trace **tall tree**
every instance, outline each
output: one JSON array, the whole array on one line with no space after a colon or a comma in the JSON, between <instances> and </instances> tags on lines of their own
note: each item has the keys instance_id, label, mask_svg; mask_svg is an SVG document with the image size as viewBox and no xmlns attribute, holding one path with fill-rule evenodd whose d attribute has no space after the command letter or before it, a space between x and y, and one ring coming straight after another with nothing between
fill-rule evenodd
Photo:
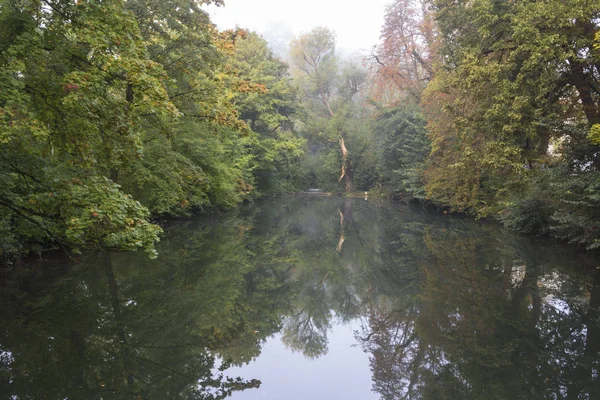
<instances>
[{"instance_id":1,"label":"tall tree","mask_svg":"<svg viewBox=\"0 0 600 400\"><path fill-rule=\"evenodd\" d=\"M247 124L252 132L252 140L250 144L250 153L253 157L250 166L258 191L262 193L287 192L295 192L299 190L301 175L299 163L304 152L305 140L296 133L294 127L296 121L301 113L301 105L297 88L292 84L287 65L275 57L267 45L266 41L254 32L240 31L235 40L234 54L228 65L235 71L235 75L248 85L256 85L260 90L238 92L232 100L239 113L239 118Z\"/></svg>"},{"instance_id":2,"label":"tall tree","mask_svg":"<svg viewBox=\"0 0 600 400\"><path fill-rule=\"evenodd\" d=\"M365 75L356 64L349 63L344 66L342 73L338 74L339 67L335 53L335 34L327 28L319 27L291 41L290 49L292 68L296 81L301 89L308 104L308 108L313 111L309 118L326 120L321 126L316 125L316 130L324 131L328 143L337 142L339 153L341 157L341 171L338 181L344 181L345 192L350 192L354 190L354 173L365 146L353 149L354 155L348 150L348 140L352 129L359 131L361 126L356 117L361 113L353 106L353 98L362 89ZM352 135L357 137L361 135Z\"/></svg>"},{"instance_id":3,"label":"tall tree","mask_svg":"<svg viewBox=\"0 0 600 400\"><path fill-rule=\"evenodd\" d=\"M334 32L324 27L318 27L307 33L303 34L291 41L290 46L290 56L294 74L301 89L306 98L320 102L324 105L330 116L335 116L331 106L331 99L334 94L336 77L338 68L335 53L335 49L336 41Z\"/></svg>"},{"instance_id":4,"label":"tall tree","mask_svg":"<svg viewBox=\"0 0 600 400\"><path fill-rule=\"evenodd\" d=\"M48 242L69 247L101 246L116 249L133 249L144 247L151 252L160 229L148 222L148 210L122 191L116 183L118 171L140 155L143 132L140 125L141 115L151 112L161 115L174 115L177 111L168 98L164 83L165 73L162 67L146 57L146 48L133 15L125 9L123 2L109 0L101 4L30 0L23 2L5 2L0 9L0 80L4 89L0 95L0 180L2 184L0 190L1 225L8 233L2 247L7 250L16 252Z\"/></svg>"},{"instance_id":5,"label":"tall tree","mask_svg":"<svg viewBox=\"0 0 600 400\"><path fill-rule=\"evenodd\" d=\"M429 175L428 191L431 198L459 210L487 215L496 212L509 193L522 191L523 178L538 166L547 164L546 152L551 138L563 138L568 148L574 149L570 162L575 169L587 163L598 164L598 149L580 140L578 130L588 130L598 119L600 93L598 89L598 56L592 46L600 10L592 1L577 1L565 3L550 0L541 2L499 3L494 1L454 2L440 0L435 2L437 20L443 43L444 67L428 90L425 103L434 147Z\"/></svg>"},{"instance_id":6,"label":"tall tree","mask_svg":"<svg viewBox=\"0 0 600 400\"><path fill-rule=\"evenodd\" d=\"M133 250L143 247L154 256L153 246L161 230L149 221L151 214L185 215L205 207L231 207L254 192L256 163L288 165L299 157L302 140L273 130L272 140L262 142L269 154L258 161L256 138L251 128L265 130L288 124L298 102L281 65L264 51L241 67L235 42L241 31L218 32L201 6L222 1L158 0L110 0L98 2L71 2L63 0L28 0L21 2L3 2L0 7L0 139L0 256L59 246L76 249L87 247ZM260 117L249 118L250 126L239 117L247 118L250 102L265 108L255 110ZM291 160L281 160L289 149ZM282 179L295 179L294 174L285 174Z\"/></svg>"},{"instance_id":7,"label":"tall tree","mask_svg":"<svg viewBox=\"0 0 600 400\"><path fill-rule=\"evenodd\" d=\"M385 8L384 23L381 30L381 44L375 47L370 57L371 68L374 74L372 92L374 98L388 104L395 104L404 96L408 95L418 99L422 91L434 75L434 63L437 52L438 43L436 26L430 0L394 0Z\"/></svg>"}]
</instances>

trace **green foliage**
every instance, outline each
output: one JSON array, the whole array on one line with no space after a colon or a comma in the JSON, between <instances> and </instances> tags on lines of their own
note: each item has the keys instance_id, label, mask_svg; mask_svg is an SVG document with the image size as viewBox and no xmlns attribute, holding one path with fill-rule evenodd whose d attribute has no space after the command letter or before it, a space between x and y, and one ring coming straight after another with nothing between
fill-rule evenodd
<instances>
[{"instance_id":1,"label":"green foliage","mask_svg":"<svg viewBox=\"0 0 600 400\"><path fill-rule=\"evenodd\" d=\"M367 74L364 68L359 65L357 61L352 60L350 61L346 61L342 64L338 79L337 90L340 97L345 101L351 101L353 97L363 90L367 84Z\"/></svg>"},{"instance_id":2,"label":"green foliage","mask_svg":"<svg viewBox=\"0 0 600 400\"><path fill-rule=\"evenodd\" d=\"M519 232L540 235L551 235L590 249L594 249L600 246L600 215L598 209L600 198L596 195L600 184L600 174L596 171L584 171L574 172L571 166L561 164L554 167L538 171L527 183L527 189L521 196L514 196L513 200L506 205L499 218L506 226Z\"/></svg>"},{"instance_id":3,"label":"green foliage","mask_svg":"<svg viewBox=\"0 0 600 400\"><path fill-rule=\"evenodd\" d=\"M140 128L140 115L151 110L161 115L173 115L176 111L169 100L162 81L165 77L162 67L145 57L146 50L133 15L124 9L122 3L110 1L100 6L93 3L72 4L57 2L50 7L38 1L7 4L1 9L3 48L0 53L1 79L12 89L0 93L1 118L0 179L3 184L0 190L0 206L5 214L3 225L10 233L2 243L2 249L15 254L32 249L39 250L50 244L77 249L88 247L130 250L143 248L154 256L153 244L158 238L160 228L149 223L148 210L120 190L119 186L106 178L140 154L143 132ZM126 93L134 85L138 94L133 99Z\"/></svg>"},{"instance_id":4,"label":"green foliage","mask_svg":"<svg viewBox=\"0 0 600 400\"><path fill-rule=\"evenodd\" d=\"M508 202L498 216L500 221L507 227L521 233L539 235L544 235L549 234L552 221L552 217L560 200L556 198L556 195L554 182L562 178L558 169L542 170L538 171L528 179L527 185L527 189L515 196L512 201Z\"/></svg>"},{"instance_id":5,"label":"green foliage","mask_svg":"<svg viewBox=\"0 0 600 400\"><path fill-rule=\"evenodd\" d=\"M588 137L592 143L596 145L600 145L600 124L594 124L591 128Z\"/></svg>"},{"instance_id":6,"label":"green foliage","mask_svg":"<svg viewBox=\"0 0 600 400\"><path fill-rule=\"evenodd\" d=\"M231 61L232 68L236 70L237 75L244 81L258 86L262 91L248 92L239 92L234 99L239 111L240 119L247 122L249 126L255 133L268 134L278 129L289 129L292 124L292 119L299 111L299 105L297 101L297 90L291 83L286 64L276 58L268 48L266 41L254 32L241 31L235 41L234 55Z\"/></svg>"},{"instance_id":7,"label":"green foliage","mask_svg":"<svg viewBox=\"0 0 600 400\"><path fill-rule=\"evenodd\" d=\"M338 66L338 60L335 54L336 41L334 32L324 27L318 27L294 39L290 44L290 57L295 79L306 99L314 103L313 106L325 106L325 110L320 107L314 111L321 110L322 115L333 114L330 103L331 99L334 95Z\"/></svg>"},{"instance_id":8,"label":"green foliage","mask_svg":"<svg viewBox=\"0 0 600 400\"><path fill-rule=\"evenodd\" d=\"M208 195L208 176L198 165L181 153L176 151L166 137L157 135L154 140L147 142L144 147L144 156L134 162L122 179L123 186L137 199L147 206L153 214L159 214L184 215L188 213L194 208L200 208L209 204Z\"/></svg>"},{"instance_id":9,"label":"green foliage","mask_svg":"<svg viewBox=\"0 0 600 400\"><path fill-rule=\"evenodd\" d=\"M149 214L147 209L129 195L123 194L118 185L106 178L100 177L94 177L80 184L76 181L68 185L68 189L58 198L52 201L65 204L65 209L62 213L67 222L65 236L66 242L73 246L88 248L92 246L98 249L128 250L133 251L139 248L144 248L152 257L156 257L157 253L154 249L154 243L161 232L161 228L148 222ZM44 196L33 201L44 202Z\"/></svg>"},{"instance_id":10,"label":"green foliage","mask_svg":"<svg viewBox=\"0 0 600 400\"><path fill-rule=\"evenodd\" d=\"M397 195L407 195L420 200L425 200L423 173L426 166L426 160L431 148L429 140L426 135L425 123L416 106L398 106L379 110L374 120L372 129L374 133L375 146L377 150L377 163L380 179L380 184L390 189Z\"/></svg>"},{"instance_id":11,"label":"green foliage","mask_svg":"<svg viewBox=\"0 0 600 400\"><path fill-rule=\"evenodd\" d=\"M128 250L143 248L154 256L152 245L161 229L150 223L150 215L185 215L212 207L230 208L251 195L257 182L275 181L273 191L292 190L297 179L296 164L302 153L303 141L291 133L292 117L297 111L296 93L289 83L285 65L272 57L263 40L254 34L216 30L201 6L212 1L195 2L186 0L77 2L28 0L23 2L4 2L0 8L0 165L0 201L2 238L0 244L4 256L56 246L77 249L88 247ZM91 211L102 217L89 217Z\"/></svg>"},{"instance_id":12,"label":"green foliage","mask_svg":"<svg viewBox=\"0 0 600 400\"><path fill-rule=\"evenodd\" d=\"M598 123L598 98L590 90L597 63L597 54L592 48L598 11L591 3L586 1L562 2L551 1L539 2L499 3L487 0L463 3L442 0L434 2L442 40L442 52L445 56L444 67L427 90L424 102L433 144L432 161L427 173L427 189L430 199L458 211L465 211L480 215L493 215L511 192L519 191L526 175L525 166L530 169L547 163L547 148L550 140L570 135L570 131L559 127L566 120L580 128ZM588 157L594 158L597 151L588 145Z\"/></svg>"},{"instance_id":13,"label":"green foliage","mask_svg":"<svg viewBox=\"0 0 600 400\"><path fill-rule=\"evenodd\" d=\"M560 193L559 201L557 209L553 215L551 228L554 235L570 242L583 245L590 250L600 247L600 174L597 170L589 173L564 174L563 179L553 184L555 193Z\"/></svg>"},{"instance_id":14,"label":"green foliage","mask_svg":"<svg viewBox=\"0 0 600 400\"><path fill-rule=\"evenodd\" d=\"M297 90L292 84L287 69L287 65L275 58L264 40L255 33L241 31L235 42L235 53L231 64L240 79L258 86L262 91L238 93L234 99L239 112L240 119L246 122L254 134L248 150L253 157L250 166L259 193L286 193L299 191L301 175L299 163L304 153L305 141L294 132L294 123L301 113Z\"/></svg>"}]
</instances>

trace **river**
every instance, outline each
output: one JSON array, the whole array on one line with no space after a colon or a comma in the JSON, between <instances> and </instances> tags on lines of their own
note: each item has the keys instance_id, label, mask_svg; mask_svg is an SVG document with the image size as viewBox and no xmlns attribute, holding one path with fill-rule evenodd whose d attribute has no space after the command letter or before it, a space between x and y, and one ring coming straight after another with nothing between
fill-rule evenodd
<instances>
[{"instance_id":1,"label":"river","mask_svg":"<svg viewBox=\"0 0 600 400\"><path fill-rule=\"evenodd\" d=\"M294 197L260 201L221 215L168 223L158 248L160 257L152 261L143 253L86 253L76 261L54 255L1 272L0 399L265 399L600 399L600 272L597 254L585 253L556 242L517 235L493 224L382 201L320 197Z\"/></svg>"}]
</instances>

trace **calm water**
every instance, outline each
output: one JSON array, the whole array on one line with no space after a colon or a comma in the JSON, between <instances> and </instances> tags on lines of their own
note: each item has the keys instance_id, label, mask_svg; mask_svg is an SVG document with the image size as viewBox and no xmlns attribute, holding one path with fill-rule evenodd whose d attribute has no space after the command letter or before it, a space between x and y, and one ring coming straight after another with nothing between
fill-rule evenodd
<instances>
[{"instance_id":1,"label":"calm water","mask_svg":"<svg viewBox=\"0 0 600 400\"><path fill-rule=\"evenodd\" d=\"M578 253L568 247L512 234L494 225L427 212L419 208L364 200L304 197L260 202L221 217L204 218L170 224L159 247L160 259L151 262L144 254L88 254L78 262L52 259L4 272L0 287L0 399L219 399L231 395L232 399L600 399L600 274L598 256Z\"/></svg>"}]
</instances>

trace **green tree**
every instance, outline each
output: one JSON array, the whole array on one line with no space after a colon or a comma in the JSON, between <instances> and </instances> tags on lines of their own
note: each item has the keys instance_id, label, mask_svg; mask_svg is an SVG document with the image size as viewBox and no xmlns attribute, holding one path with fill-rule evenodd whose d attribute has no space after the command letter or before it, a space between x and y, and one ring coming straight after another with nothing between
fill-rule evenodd
<instances>
[{"instance_id":1,"label":"green tree","mask_svg":"<svg viewBox=\"0 0 600 400\"><path fill-rule=\"evenodd\" d=\"M335 55L335 47L336 41L334 32L324 27L318 27L307 33L303 34L291 41L290 46L290 54L292 70L302 92L306 98L319 103L325 107L325 111L332 117L334 113L331 104L331 100L335 93L335 82L338 70L337 59Z\"/></svg>"},{"instance_id":2,"label":"green tree","mask_svg":"<svg viewBox=\"0 0 600 400\"><path fill-rule=\"evenodd\" d=\"M259 191L263 193L293 192L298 191L302 174L300 160L304 153L305 141L297 135L294 129L295 122L301 113L301 106L296 88L292 84L287 65L276 58L268 48L266 41L257 34L252 32L240 31L235 40L235 52L230 62L238 77L249 84L258 85L261 91L239 92L233 99L242 121L246 122L252 131L254 140L250 146L250 151L253 156L250 167Z\"/></svg>"},{"instance_id":3,"label":"green tree","mask_svg":"<svg viewBox=\"0 0 600 400\"><path fill-rule=\"evenodd\" d=\"M115 181L118 171L140 155L143 132L140 122L141 115L151 110L160 115L172 115L177 112L167 95L163 82L165 73L161 66L145 57L146 48L133 15L118 1L109 1L102 4L84 3L26 1L22 2L4 2L0 11L2 46L0 50L0 80L4 89L0 95L1 118L0 125L0 166L2 225L8 234L2 248L16 253L49 243L60 244L66 247L106 246L116 249L133 249L144 246L150 253L161 229L148 223L147 209L120 190ZM138 96L132 97L130 89L135 87Z\"/></svg>"},{"instance_id":4,"label":"green tree","mask_svg":"<svg viewBox=\"0 0 600 400\"><path fill-rule=\"evenodd\" d=\"M424 201L427 197L423 189L424 185L423 173L427 164L427 158L431 149L431 144L427 137L427 132L425 128L426 122L420 114L417 106L408 104L409 105L378 109L374 117L372 129L377 153L377 165L380 184L390 189L395 196L401 197L406 195Z\"/></svg>"},{"instance_id":5,"label":"green tree","mask_svg":"<svg viewBox=\"0 0 600 400\"><path fill-rule=\"evenodd\" d=\"M333 176L333 169L341 170L338 181L344 181L345 192L354 191L354 176L359 164L364 158L366 147L366 127L361 121L367 112L354 102L356 96L364 86L366 74L354 62L346 63L338 74L340 69L335 52L335 33L326 28L319 27L291 41L290 54L293 75L304 96L305 102L309 111L308 120L303 129L312 137L309 143L316 161L317 174L324 169L322 164L326 165L325 175Z\"/></svg>"},{"instance_id":6,"label":"green tree","mask_svg":"<svg viewBox=\"0 0 600 400\"><path fill-rule=\"evenodd\" d=\"M548 163L547 150L550 139L559 137L574 146L579 146L579 158L567 162L592 160L595 165L598 150L577 140L570 126L588 129L598 120L599 107L595 77L598 73L597 53L592 46L597 27L598 8L591 2L543 2L505 3L483 0L472 3L435 2L437 20L442 41L445 73L437 75L434 84L429 86L426 107L433 143L432 162L428 172L428 192L431 199L459 210L484 215L492 214L514 193L522 192L524 178L528 171Z\"/></svg>"},{"instance_id":7,"label":"green tree","mask_svg":"<svg viewBox=\"0 0 600 400\"><path fill-rule=\"evenodd\" d=\"M130 250L145 248L151 255L161 229L149 222L151 215L185 215L212 207L230 208L251 195L259 175L263 181L277 180L277 190L290 190L299 176L297 164L304 143L290 132L291 118L299 104L285 74L285 66L273 58L259 38L237 41L242 31L218 32L201 6L212 1L171 0L167 1L141 0L72 3L61 0L27 1L21 2L5 1L0 8L0 81L4 89L0 95L0 203L0 254L8 259L28 250L38 251L59 246L78 250L85 247ZM256 49L256 57L243 61Z\"/></svg>"}]
</instances>

